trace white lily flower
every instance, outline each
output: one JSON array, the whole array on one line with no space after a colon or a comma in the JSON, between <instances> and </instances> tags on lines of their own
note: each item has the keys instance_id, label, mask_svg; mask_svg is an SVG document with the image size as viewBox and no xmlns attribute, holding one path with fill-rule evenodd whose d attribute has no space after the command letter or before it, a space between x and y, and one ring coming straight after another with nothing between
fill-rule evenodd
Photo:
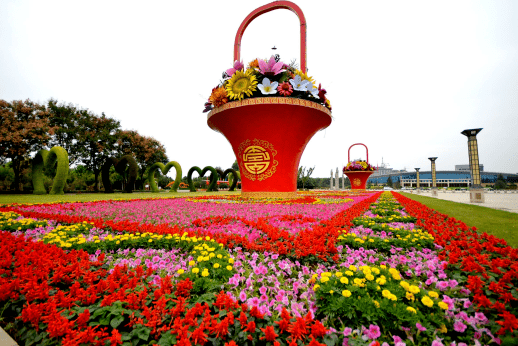
<instances>
[{"instance_id":1,"label":"white lily flower","mask_svg":"<svg viewBox=\"0 0 518 346\"><path fill-rule=\"evenodd\" d=\"M318 90L319 91L317 87L316 87L311 84L307 86L309 88L307 88L310 93L311 93L313 97L318 98L319 98L318 94Z\"/></svg>"},{"instance_id":2,"label":"white lily flower","mask_svg":"<svg viewBox=\"0 0 518 346\"><path fill-rule=\"evenodd\" d=\"M260 90L263 95L272 94L278 93L277 92L278 82L272 82L267 78L265 77L262 82L262 84L258 84L257 86Z\"/></svg>"},{"instance_id":3,"label":"white lily flower","mask_svg":"<svg viewBox=\"0 0 518 346\"><path fill-rule=\"evenodd\" d=\"M312 84L307 80L302 80L301 77L302 76L296 75L294 79L290 79L289 81L295 90L300 91L305 91L309 90L307 88L308 84Z\"/></svg>"}]
</instances>

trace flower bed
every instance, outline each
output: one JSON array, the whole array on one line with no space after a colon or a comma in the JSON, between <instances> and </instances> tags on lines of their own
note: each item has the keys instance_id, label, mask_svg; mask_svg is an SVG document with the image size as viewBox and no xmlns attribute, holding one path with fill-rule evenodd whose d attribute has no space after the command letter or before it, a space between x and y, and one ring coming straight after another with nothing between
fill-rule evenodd
<instances>
[{"instance_id":1,"label":"flower bed","mask_svg":"<svg viewBox=\"0 0 518 346\"><path fill-rule=\"evenodd\" d=\"M516 250L505 246L505 242L475 232L463 224L396 194L397 201L388 193L349 195L329 194L305 194L291 201L273 200L252 201L227 196L44 205L14 206L1 209L0 217L0 312L5 321L2 326L21 341L30 344L148 344L153 340L160 344L283 345L411 345L464 345L497 343L516 336Z\"/></svg>"}]
</instances>

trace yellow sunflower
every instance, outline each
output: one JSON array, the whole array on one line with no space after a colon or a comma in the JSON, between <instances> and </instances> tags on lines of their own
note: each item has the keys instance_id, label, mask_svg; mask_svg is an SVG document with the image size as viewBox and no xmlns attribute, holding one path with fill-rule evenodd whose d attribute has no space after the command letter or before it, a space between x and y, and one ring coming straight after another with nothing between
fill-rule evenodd
<instances>
[{"instance_id":1,"label":"yellow sunflower","mask_svg":"<svg viewBox=\"0 0 518 346\"><path fill-rule=\"evenodd\" d=\"M224 87L217 87L219 88L214 88L209 100L214 106L215 107L219 107L228 102L228 99L227 92Z\"/></svg>"},{"instance_id":2,"label":"yellow sunflower","mask_svg":"<svg viewBox=\"0 0 518 346\"><path fill-rule=\"evenodd\" d=\"M245 72L241 71L236 71L228 82L226 88L227 93L231 100L242 100L246 94L247 96L251 96L252 92L256 90L257 80L251 69L249 69Z\"/></svg>"},{"instance_id":3,"label":"yellow sunflower","mask_svg":"<svg viewBox=\"0 0 518 346\"><path fill-rule=\"evenodd\" d=\"M313 86L315 86L315 82L313 78L312 77L307 75L307 73L304 73L300 70L296 70L295 73L295 75L299 75L300 76L302 81L305 80L307 80L313 84Z\"/></svg>"}]
</instances>

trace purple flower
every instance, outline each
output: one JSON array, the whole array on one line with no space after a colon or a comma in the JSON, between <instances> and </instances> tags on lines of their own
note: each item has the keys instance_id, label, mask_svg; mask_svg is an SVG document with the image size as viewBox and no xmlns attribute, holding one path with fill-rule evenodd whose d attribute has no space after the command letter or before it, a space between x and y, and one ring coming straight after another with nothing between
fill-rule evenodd
<instances>
[{"instance_id":1,"label":"purple flower","mask_svg":"<svg viewBox=\"0 0 518 346\"><path fill-rule=\"evenodd\" d=\"M343 332L344 337L345 336L349 336L352 332L352 329L348 327L346 327Z\"/></svg>"},{"instance_id":2,"label":"purple flower","mask_svg":"<svg viewBox=\"0 0 518 346\"><path fill-rule=\"evenodd\" d=\"M271 56L270 60L267 62L261 59L258 60L260 73L264 75L276 75L280 73L285 71L285 70L281 68L283 67L284 63L280 62L276 62L275 57Z\"/></svg>"},{"instance_id":3,"label":"purple flower","mask_svg":"<svg viewBox=\"0 0 518 346\"><path fill-rule=\"evenodd\" d=\"M441 340L442 339L437 338L432 342L432 346L444 346L444 345Z\"/></svg>"},{"instance_id":4,"label":"purple flower","mask_svg":"<svg viewBox=\"0 0 518 346\"><path fill-rule=\"evenodd\" d=\"M365 333L370 339L376 339L381 335L379 326L370 324L369 329L366 330Z\"/></svg>"},{"instance_id":5,"label":"purple flower","mask_svg":"<svg viewBox=\"0 0 518 346\"><path fill-rule=\"evenodd\" d=\"M227 70L226 71L227 75L231 77L235 72L244 68L244 67L243 63L237 60L234 63L234 67Z\"/></svg>"},{"instance_id":6,"label":"purple flower","mask_svg":"<svg viewBox=\"0 0 518 346\"><path fill-rule=\"evenodd\" d=\"M243 291L242 290L239 296L240 300L243 302L245 302L247 298L247 296L245 292Z\"/></svg>"},{"instance_id":7,"label":"purple flower","mask_svg":"<svg viewBox=\"0 0 518 346\"><path fill-rule=\"evenodd\" d=\"M259 291L261 295L265 295L267 291L267 288L264 286L262 286L259 290Z\"/></svg>"}]
</instances>

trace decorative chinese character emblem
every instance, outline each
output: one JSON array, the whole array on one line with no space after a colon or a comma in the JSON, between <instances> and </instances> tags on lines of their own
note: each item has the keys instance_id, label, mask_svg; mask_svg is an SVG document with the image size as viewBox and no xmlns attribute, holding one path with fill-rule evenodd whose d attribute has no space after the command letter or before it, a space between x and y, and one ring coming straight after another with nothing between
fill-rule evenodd
<instances>
[{"instance_id":1,"label":"decorative chinese character emblem","mask_svg":"<svg viewBox=\"0 0 518 346\"><path fill-rule=\"evenodd\" d=\"M361 184L361 180L359 178L355 178L353 181L354 186L360 186Z\"/></svg>"},{"instance_id":2,"label":"decorative chinese character emblem","mask_svg":"<svg viewBox=\"0 0 518 346\"><path fill-rule=\"evenodd\" d=\"M241 173L247 178L253 181L257 180L261 181L271 176L275 173L278 162L274 158L277 152L269 142L261 140L255 139L253 141L247 140L240 144L238 151L238 160L241 161L241 167L244 168Z\"/></svg>"}]
</instances>

